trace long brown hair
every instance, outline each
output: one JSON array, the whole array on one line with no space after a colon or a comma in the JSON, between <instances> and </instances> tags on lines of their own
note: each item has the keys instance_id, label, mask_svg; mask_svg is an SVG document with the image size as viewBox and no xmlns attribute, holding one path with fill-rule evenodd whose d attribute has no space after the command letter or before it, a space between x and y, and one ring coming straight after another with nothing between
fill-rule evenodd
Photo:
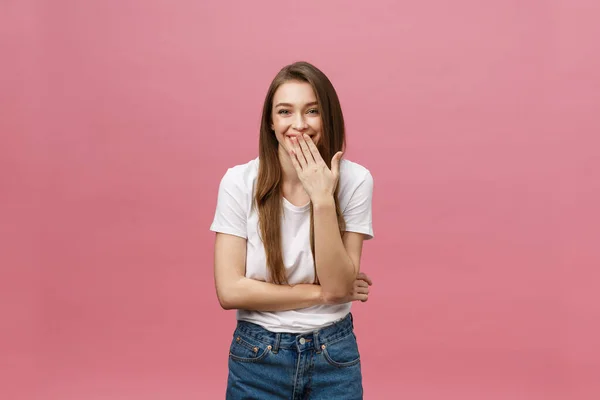
<instances>
[{"instance_id":1,"label":"long brown hair","mask_svg":"<svg viewBox=\"0 0 600 400\"><path fill-rule=\"evenodd\" d=\"M263 107L259 140L259 169L254 204L258 210L260 234L264 245L267 265L271 281L279 284L288 283L284 266L281 245L282 188L281 190L282 176L278 153L278 142L274 132L271 128L273 99L275 93L282 84L291 81L307 82L311 85L316 96L320 115L322 119L322 137L316 146L327 166L331 169L331 159L334 154L345 149L345 126L340 103L336 91L327 76L316 67L306 62L297 62L283 67L273 80L268 90ZM345 229L345 222L338 202L339 180L334 196L339 229L342 236ZM314 216L312 202L310 208L310 243L314 261L315 256L314 237ZM318 279L315 265L315 283Z\"/></svg>"}]
</instances>

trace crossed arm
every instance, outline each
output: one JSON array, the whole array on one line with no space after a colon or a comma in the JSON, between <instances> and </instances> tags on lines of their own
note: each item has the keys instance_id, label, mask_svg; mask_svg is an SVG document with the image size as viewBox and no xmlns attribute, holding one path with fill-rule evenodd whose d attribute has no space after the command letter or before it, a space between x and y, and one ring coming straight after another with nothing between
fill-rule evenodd
<instances>
[{"instance_id":1,"label":"crossed arm","mask_svg":"<svg viewBox=\"0 0 600 400\"><path fill-rule=\"evenodd\" d=\"M338 285L337 291L329 290L330 286L311 284L281 285L245 278L246 239L237 236L220 233L216 233L214 253L214 273L217 296L223 309L242 309L260 311L280 311L296 309L325 304L338 304L357 300L366 301L368 297L368 286L372 283L366 275L358 273L363 239L362 234L347 231L342 239L338 231L336 233L339 238L338 249L331 245L329 253L320 253L320 245L316 250L317 265L328 262L334 263L338 253L340 265L326 265L331 269L317 268L320 280L328 283L337 280L347 286ZM356 273L346 271L343 279L336 278L336 271L353 268ZM315 223L315 235L324 234L326 229L319 229L321 224ZM327 248L323 242L323 249ZM337 229L337 220L334 227Z\"/></svg>"}]
</instances>

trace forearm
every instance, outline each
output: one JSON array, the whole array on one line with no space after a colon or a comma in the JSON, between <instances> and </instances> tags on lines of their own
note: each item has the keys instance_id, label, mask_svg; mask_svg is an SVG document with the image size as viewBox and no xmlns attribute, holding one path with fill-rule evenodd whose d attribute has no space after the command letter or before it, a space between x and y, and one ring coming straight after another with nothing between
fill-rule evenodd
<instances>
[{"instance_id":1,"label":"forearm","mask_svg":"<svg viewBox=\"0 0 600 400\"><path fill-rule=\"evenodd\" d=\"M275 284L242 277L229 285L219 297L222 307L226 309L241 309L257 311L282 311L309 307L322 304L324 300L321 286L313 284L299 284L291 286Z\"/></svg>"},{"instance_id":2,"label":"forearm","mask_svg":"<svg viewBox=\"0 0 600 400\"><path fill-rule=\"evenodd\" d=\"M358 272L358 270L347 253L343 243L339 229L334 200L332 196L325 199L313 202L314 220L314 229L315 255L316 268L320 284L325 294L340 297L346 295L351 288Z\"/></svg>"}]
</instances>

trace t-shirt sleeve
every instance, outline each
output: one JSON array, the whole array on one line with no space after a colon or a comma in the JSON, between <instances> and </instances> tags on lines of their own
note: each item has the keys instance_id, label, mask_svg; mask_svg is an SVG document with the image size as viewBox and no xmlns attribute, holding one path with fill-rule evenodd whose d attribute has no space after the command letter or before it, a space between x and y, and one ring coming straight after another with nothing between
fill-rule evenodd
<instances>
[{"instance_id":1,"label":"t-shirt sleeve","mask_svg":"<svg viewBox=\"0 0 600 400\"><path fill-rule=\"evenodd\" d=\"M235 172L231 169L226 172L221 181L219 186L216 209L213 221L210 227L211 231L229 234L241 237L247 239L247 217L245 205L247 194L245 193L243 181L236 176Z\"/></svg>"},{"instance_id":2,"label":"t-shirt sleeve","mask_svg":"<svg viewBox=\"0 0 600 400\"><path fill-rule=\"evenodd\" d=\"M365 240L373 239L374 235L372 224L372 207L373 185L373 178L370 172L367 171L362 181L361 181L352 195L347 205L343 211L343 215L346 223L346 231L361 233L365 235Z\"/></svg>"}]
</instances>

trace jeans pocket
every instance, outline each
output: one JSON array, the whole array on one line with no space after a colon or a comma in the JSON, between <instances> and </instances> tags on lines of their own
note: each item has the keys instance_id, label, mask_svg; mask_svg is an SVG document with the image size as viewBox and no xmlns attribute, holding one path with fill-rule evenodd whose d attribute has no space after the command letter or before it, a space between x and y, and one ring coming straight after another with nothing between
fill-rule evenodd
<instances>
[{"instance_id":1,"label":"jeans pocket","mask_svg":"<svg viewBox=\"0 0 600 400\"><path fill-rule=\"evenodd\" d=\"M339 368L352 366L357 364L361 361L355 334L352 333L338 340L322 346L322 354L329 364Z\"/></svg>"},{"instance_id":2,"label":"jeans pocket","mask_svg":"<svg viewBox=\"0 0 600 400\"><path fill-rule=\"evenodd\" d=\"M235 332L232 342L230 346L229 355L232 360L243 362L257 362L263 359L271 353L272 346L263 343L244 336L237 332Z\"/></svg>"}]
</instances>

